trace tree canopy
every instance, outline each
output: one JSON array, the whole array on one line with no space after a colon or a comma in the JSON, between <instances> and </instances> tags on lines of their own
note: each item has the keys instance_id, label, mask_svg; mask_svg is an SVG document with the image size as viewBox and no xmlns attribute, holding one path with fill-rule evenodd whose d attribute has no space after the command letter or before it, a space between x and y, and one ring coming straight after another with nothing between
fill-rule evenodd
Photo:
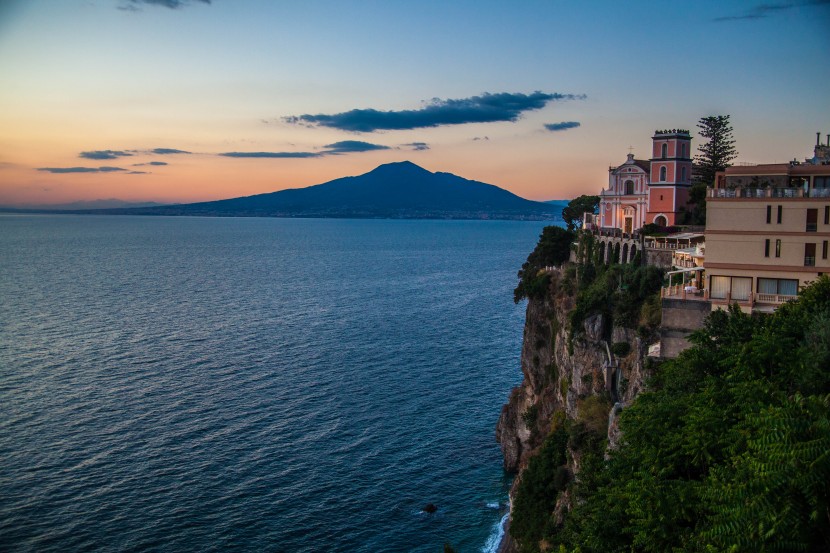
<instances>
[{"instance_id":1,"label":"tree canopy","mask_svg":"<svg viewBox=\"0 0 830 553\"><path fill-rule=\"evenodd\" d=\"M543 533L522 544L526 552L559 545L562 552L662 552L727 553L789 551L824 552L830 550L830 321L830 278L823 276L800 293L798 300L781 306L775 314L760 317L747 315L736 308L714 312L692 337L693 346L659 368L647 392L642 394L619 416L623 442L605 461L599 454L584 459L581 471L569 488L574 506L562 525L541 527ZM537 496L535 505L551 505Z\"/></svg>"},{"instance_id":2,"label":"tree canopy","mask_svg":"<svg viewBox=\"0 0 830 553\"><path fill-rule=\"evenodd\" d=\"M536 246L518 272L519 283L514 291L514 299L516 303L528 297L536 297L544 294L550 281L548 276L542 272L545 266L558 266L569 259L572 244L576 236L574 232L555 226L546 226L543 230Z\"/></svg>"},{"instance_id":3,"label":"tree canopy","mask_svg":"<svg viewBox=\"0 0 830 553\"><path fill-rule=\"evenodd\" d=\"M714 184L716 172L725 170L739 154L734 146L735 141L732 135L732 130L728 115L702 117L697 124L700 136L708 140L698 147L699 154L695 156L695 181L710 186Z\"/></svg>"},{"instance_id":4,"label":"tree canopy","mask_svg":"<svg viewBox=\"0 0 830 553\"><path fill-rule=\"evenodd\" d=\"M568 205L562 210L562 217L566 224L569 231L574 231L580 228L582 219L584 213L596 213L599 203L599 196L582 195L570 201Z\"/></svg>"}]
</instances>

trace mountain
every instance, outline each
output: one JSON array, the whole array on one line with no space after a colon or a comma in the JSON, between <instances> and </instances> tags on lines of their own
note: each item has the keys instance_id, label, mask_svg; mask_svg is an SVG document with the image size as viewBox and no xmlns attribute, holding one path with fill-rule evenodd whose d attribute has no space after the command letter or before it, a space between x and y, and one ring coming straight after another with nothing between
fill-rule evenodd
<instances>
[{"instance_id":1,"label":"mountain","mask_svg":"<svg viewBox=\"0 0 830 553\"><path fill-rule=\"evenodd\" d=\"M18 211L35 211L39 212L50 211L69 211L123 208L158 207L166 204L155 202L134 202L112 198L111 199L81 200L67 203L55 204L27 204L11 206L0 206L0 209Z\"/></svg>"},{"instance_id":2,"label":"mountain","mask_svg":"<svg viewBox=\"0 0 830 553\"><path fill-rule=\"evenodd\" d=\"M382 165L364 175L341 178L310 187L216 201L168 206L96 211L108 213L168 215L243 216L373 218L529 219L539 220L555 218L559 210L548 204L524 199L496 186L465 179L449 173L431 172L407 161Z\"/></svg>"}]
</instances>

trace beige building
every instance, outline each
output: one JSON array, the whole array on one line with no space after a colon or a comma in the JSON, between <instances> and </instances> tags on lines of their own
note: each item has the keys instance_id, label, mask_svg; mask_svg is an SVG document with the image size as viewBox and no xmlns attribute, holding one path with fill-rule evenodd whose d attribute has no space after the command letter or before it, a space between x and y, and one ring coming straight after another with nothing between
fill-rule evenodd
<instances>
[{"instance_id":1,"label":"beige building","mask_svg":"<svg viewBox=\"0 0 830 553\"><path fill-rule=\"evenodd\" d=\"M715 309L737 302L744 311L773 311L777 305L795 297L799 289L823 273L830 273L828 245L830 241L830 161L819 156L827 146L817 145L816 157L806 162L732 167L717 175L716 182L707 199L707 212L705 266L707 295Z\"/></svg>"}]
</instances>

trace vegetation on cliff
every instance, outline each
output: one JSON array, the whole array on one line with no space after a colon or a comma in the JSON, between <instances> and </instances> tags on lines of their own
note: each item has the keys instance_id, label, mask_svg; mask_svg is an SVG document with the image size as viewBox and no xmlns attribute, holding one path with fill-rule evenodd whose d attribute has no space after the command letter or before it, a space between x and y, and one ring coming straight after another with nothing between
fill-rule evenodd
<instances>
[{"instance_id":1,"label":"vegetation on cliff","mask_svg":"<svg viewBox=\"0 0 830 553\"><path fill-rule=\"evenodd\" d=\"M514 291L514 301L517 303L526 298L541 297L547 292L551 279L544 269L550 266L558 266L569 259L572 244L576 236L575 232L555 226L546 226L543 230L536 246L518 273L519 282Z\"/></svg>"},{"instance_id":2,"label":"vegetation on cliff","mask_svg":"<svg viewBox=\"0 0 830 553\"><path fill-rule=\"evenodd\" d=\"M581 406L578 420L559 420L522 476L514 501L511 533L522 551L597 552L659 552L830 551L830 322L830 278L823 276L771 316L748 316L736 309L712 313L704 328L692 335L693 347L660 366L648 389L622 411L619 422L623 440L617 449L606 452L603 431L595 427L600 409ZM576 451L579 455L579 471L574 475L565 472L569 459ZM567 493L567 503L557 500Z\"/></svg>"}]
</instances>

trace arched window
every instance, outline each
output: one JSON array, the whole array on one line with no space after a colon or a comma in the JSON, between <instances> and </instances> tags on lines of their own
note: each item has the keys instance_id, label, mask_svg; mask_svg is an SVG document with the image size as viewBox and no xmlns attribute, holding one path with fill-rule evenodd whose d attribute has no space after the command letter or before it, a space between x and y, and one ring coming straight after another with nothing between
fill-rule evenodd
<instances>
[{"instance_id":1,"label":"arched window","mask_svg":"<svg viewBox=\"0 0 830 553\"><path fill-rule=\"evenodd\" d=\"M667 171L666 167L664 166L660 168L660 176L659 180L662 181L666 181Z\"/></svg>"},{"instance_id":2,"label":"arched window","mask_svg":"<svg viewBox=\"0 0 830 553\"><path fill-rule=\"evenodd\" d=\"M680 146L681 156L679 157L685 158L686 156L686 144L681 144Z\"/></svg>"},{"instance_id":3,"label":"arched window","mask_svg":"<svg viewBox=\"0 0 830 553\"><path fill-rule=\"evenodd\" d=\"M654 223L659 226L662 227L666 227L667 225L667 220L665 216L661 215L659 215L654 219Z\"/></svg>"},{"instance_id":4,"label":"arched window","mask_svg":"<svg viewBox=\"0 0 830 553\"><path fill-rule=\"evenodd\" d=\"M625 181L625 194L628 195L634 194L634 185L633 181L629 180Z\"/></svg>"},{"instance_id":5,"label":"arched window","mask_svg":"<svg viewBox=\"0 0 830 553\"><path fill-rule=\"evenodd\" d=\"M687 178L687 170L685 166L681 168L681 182L686 182Z\"/></svg>"},{"instance_id":6,"label":"arched window","mask_svg":"<svg viewBox=\"0 0 830 553\"><path fill-rule=\"evenodd\" d=\"M662 145L661 156L664 160L667 156L667 151L668 147L666 143L665 143L663 144Z\"/></svg>"}]
</instances>

